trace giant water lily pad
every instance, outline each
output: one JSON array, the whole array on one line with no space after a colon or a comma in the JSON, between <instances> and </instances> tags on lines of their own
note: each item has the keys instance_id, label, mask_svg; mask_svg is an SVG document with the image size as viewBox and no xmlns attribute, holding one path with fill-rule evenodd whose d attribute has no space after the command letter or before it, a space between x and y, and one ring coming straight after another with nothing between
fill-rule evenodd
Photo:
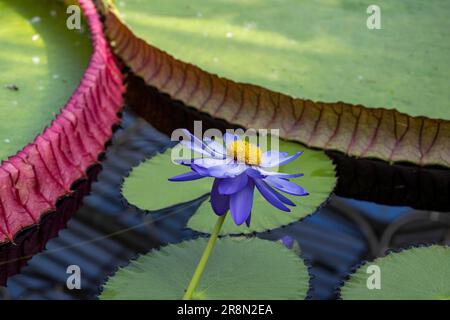
<instances>
[{"instance_id":1,"label":"giant water lily pad","mask_svg":"<svg viewBox=\"0 0 450 320\"><path fill-rule=\"evenodd\" d=\"M308 1L280 0L275 2L266 0L238 1L165 1L123 0L117 3L117 11L106 9L106 31L116 52L135 74L143 78L147 84L196 109L239 126L257 128L279 128L281 137L321 149L337 150L356 157L376 158L391 162L408 162L420 165L438 165L450 167L449 143L450 139L449 77L450 63L447 58L450 52L447 14L450 4L440 1L424 2L419 0L401 1L381 1L376 4L381 8L382 30L369 30L366 25L368 2L359 0L341 1Z\"/></svg>"},{"instance_id":2,"label":"giant water lily pad","mask_svg":"<svg viewBox=\"0 0 450 320\"><path fill-rule=\"evenodd\" d=\"M91 0L81 0L77 2L80 18L86 19L81 29L69 30L66 24L66 4L62 1L4 1L0 3L0 16L5 27L0 32L2 47L0 55L0 66L2 70L2 85L0 89L0 110L2 114L0 129L0 182L0 244L12 242L19 231L39 223L43 215L57 210L59 199L74 194L74 183L88 177L86 173L90 167L98 163L98 156L104 151L106 142L111 138L113 125L119 121L117 113L122 106L123 83L121 74L103 36L101 23ZM7 274L11 274L22 265L17 263L13 268L6 264Z\"/></svg>"},{"instance_id":3,"label":"giant water lily pad","mask_svg":"<svg viewBox=\"0 0 450 320\"><path fill-rule=\"evenodd\" d=\"M384 0L375 2L381 9L381 30L369 30L366 25L367 8L373 2L358 0L333 1L259 0L220 1L198 0L193 1L139 0L123 0L118 2L118 8L125 22L138 37L184 61L194 64L205 70L236 81L251 83L294 96L329 102L342 101L376 107L391 107L410 114L450 119L450 91L449 84L450 64L449 3L441 1L424 2L419 0L397 1Z\"/></svg>"},{"instance_id":4,"label":"giant water lily pad","mask_svg":"<svg viewBox=\"0 0 450 320\"><path fill-rule=\"evenodd\" d=\"M398 253L391 253L386 256L367 263L361 266L350 278L341 289L341 297L347 300L354 299L399 300L403 299L424 300L450 300L450 248L448 247L434 245L435 246L408 249ZM371 279L367 279L370 277L379 277L379 280ZM367 269L371 266L376 266L377 270L373 268Z\"/></svg>"},{"instance_id":5,"label":"giant water lily pad","mask_svg":"<svg viewBox=\"0 0 450 320\"><path fill-rule=\"evenodd\" d=\"M193 298L197 300L230 299L302 299L306 297L309 286L309 277L307 267L298 256L278 243L257 239L235 240L226 238L218 240L209 260ZM112 299L129 300L181 299L207 243L207 239L198 239L164 247L159 251L153 251L133 261L126 267L118 270L105 284L100 299L108 300Z\"/></svg>"},{"instance_id":6,"label":"giant water lily pad","mask_svg":"<svg viewBox=\"0 0 450 320\"><path fill-rule=\"evenodd\" d=\"M69 30L66 26L66 7L60 2L55 1L9 0L1 0L0 5L0 18L2 25L0 32L1 49L0 54L0 69L2 75L0 81L0 110L2 122L0 126L0 160L4 160L18 151L33 140L45 127L50 125L51 121L68 100L79 84L83 74L87 67L92 50L87 28L83 20L82 30Z\"/></svg>"}]
</instances>

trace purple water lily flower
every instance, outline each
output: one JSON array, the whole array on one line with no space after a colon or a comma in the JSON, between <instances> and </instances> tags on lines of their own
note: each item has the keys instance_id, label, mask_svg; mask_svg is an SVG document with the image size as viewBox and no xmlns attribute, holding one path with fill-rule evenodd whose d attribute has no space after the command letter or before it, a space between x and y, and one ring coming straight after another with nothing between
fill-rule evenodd
<instances>
[{"instance_id":1,"label":"purple water lily flower","mask_svg":"<svg viewBox=\"0 0 450 320\"><path fill-rule=\"evenodd\" d=\"M190 166L192 171L170 178L169 181L187 181L210 177L215 178L212 187L210 200L213 211L220 216L230 211L235 224L240 225L246 222L247 226L250 225L253 197L255 187L270 204L283 211L290 212L289 206L296 206L293 202L279 191L290 195L301 196L309 195L303 188L288 179L300 177L304 174L291 174L272 171L269 169L284 165L298 158L302 152L298 152L292 155L285 152L273 151L264 152L257 146L241 139L236 135L226 133L224 137L225 145L213 140L201 140L184 130L191 140L181 140L182 145L201 155L202 157L179 161L182 165Z\"/></svg>"}]
</instances>

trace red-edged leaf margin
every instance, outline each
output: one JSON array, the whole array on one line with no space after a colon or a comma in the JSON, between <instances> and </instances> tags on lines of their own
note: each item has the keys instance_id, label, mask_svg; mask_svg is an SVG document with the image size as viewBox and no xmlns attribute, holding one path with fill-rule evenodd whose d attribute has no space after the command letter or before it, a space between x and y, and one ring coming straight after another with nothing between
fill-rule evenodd
<instances>
[{"instance_id":1,"label":"red-edged leaf margin","mask_svg":"<svg viewBox=\"0 0 450 320\"><path fill-rule=\"evenodd\" d=\"M0 244L12 242L16 234L21 230L39 223L42 217L47 213L56 211L57 201L64 197L73 194L73 183L82 179L87 179L87 170L98 162L98 156L105 150L105 145L111 138L113 125L120 121L118 114L123 104L122 95L124 91L123 78L117 62L110 51L104 36L100 19L92 0L78 0L88 24L92 40L93 52L87 69L83 76L79 85L67 103L50 125L35 140L9 159L2 162L0 168Z\"/></svg>"}]
</instances>

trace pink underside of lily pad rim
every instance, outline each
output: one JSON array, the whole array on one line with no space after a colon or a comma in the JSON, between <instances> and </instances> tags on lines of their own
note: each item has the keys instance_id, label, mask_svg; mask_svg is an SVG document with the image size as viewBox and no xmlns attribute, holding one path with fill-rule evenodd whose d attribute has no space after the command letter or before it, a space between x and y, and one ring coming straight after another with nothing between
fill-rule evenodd
<instances>
[{"instance_id":1,"label":"pink underside of lily pad rim","mask_svg":"<svg viewBox=\"0 0 450 320\"><path fill-rule=\"evenodd\" d=\"M101 22L92 0L78 0L89 25L92 40L93 52L88 67L81 80L80 84L64 107L48 127L35 140L9 159L2 162L0 168L0 244L13 241L14 237L20 230L39 223L42 216L49 212L55 211L58 199L73 193L71 186L75 182L86 177L87 169L98 162L98 156L105 150L105 143L111 139L113 125L121 121L117 115L123 104L123 96L124 88L122 75L117 62L110 50L104 36Z\"/></svg>"}]
</instances>

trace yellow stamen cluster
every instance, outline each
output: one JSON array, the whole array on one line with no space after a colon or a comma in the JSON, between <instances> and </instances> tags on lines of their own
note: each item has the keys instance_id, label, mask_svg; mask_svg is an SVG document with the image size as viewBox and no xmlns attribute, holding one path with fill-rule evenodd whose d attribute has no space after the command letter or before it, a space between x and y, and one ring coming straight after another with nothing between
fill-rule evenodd
<instances>
[{"instance_id":1,"label":"yellow stamen cluster","mask_svg":"<svg viewBox=\"0 0 450 320\"><path fill-rule=\"evenodd\" d=\"M248 165L260 165L262 153L261 149L257 146L246 141L238 140L230 143L227 149L227 156L232 157L237 161L245 163Z\"/></svg>"}]
</instances>

